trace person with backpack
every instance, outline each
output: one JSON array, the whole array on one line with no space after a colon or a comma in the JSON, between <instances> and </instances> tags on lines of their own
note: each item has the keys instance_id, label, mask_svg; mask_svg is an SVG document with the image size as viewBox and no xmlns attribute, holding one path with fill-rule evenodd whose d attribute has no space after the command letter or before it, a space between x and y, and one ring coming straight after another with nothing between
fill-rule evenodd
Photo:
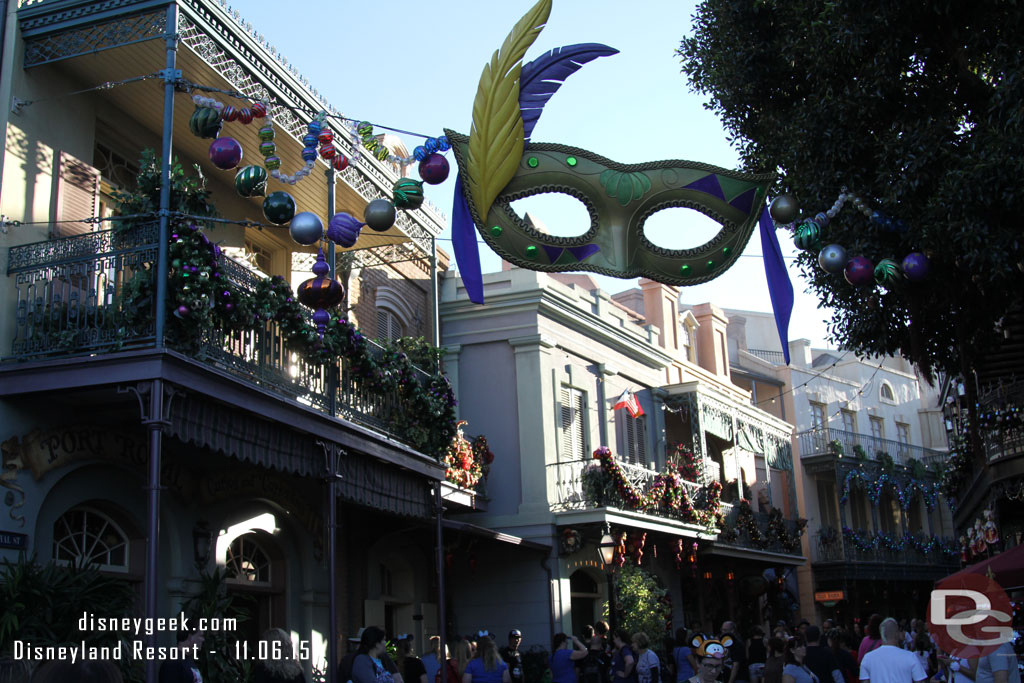
<instances>
[{"instance_id":1,"label":"person with backpack","mask_svg":"<svg viewBox=\"0 0 1024 683\"><path fill-rule=\"evenodd\" d=\"M638 683L661 683L660 678L661 666L659 656L649 648L649 637L643 632L638 632L633 635L631 643L637 659L636 672Z\"/></svg>"},{"instance_id":2,"label":"person with backpack","mask_svg":"<svg viewBox=\"0 0 1024 683\"><path fill-rule=\"evenodd\" d=\"M677 683L684 683L689 679L695 675L697 668L695 659L689 644L688 630L684 627L680 627L676 633L676 645L672 652L675 664L676 674L675 679Z\"/></svg>"},{"instance_id":3,"label":"person with backpack","mask_svg":"<svg viewBox=\"0 0 1024 683\"><path fill-rule=\"evenodd\" d=\"M605 647L605 635L607 631L607 625L599 621L594 627L594 636L589 640L587 654L581 661L581 672L578 683L610 683L611 660L608 656Z\"/></svg>"}]
</instances>

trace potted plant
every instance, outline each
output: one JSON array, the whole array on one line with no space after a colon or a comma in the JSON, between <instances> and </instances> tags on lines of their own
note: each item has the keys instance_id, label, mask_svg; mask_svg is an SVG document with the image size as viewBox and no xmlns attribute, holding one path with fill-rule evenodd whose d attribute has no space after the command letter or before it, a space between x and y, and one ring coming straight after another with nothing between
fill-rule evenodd
<instances>
[{"instance_id":1,"label":"potted plant","mask_svg":"<svg viewBox=\"0 0 1024 683\"><path fill-rule=\"evenodd\" d=\"M895 463L894 459L884 450L880 449L876 451L876 458L881 464L882 470L890 475L894 471Z\"/></svg>"},{"instance_id":2,"label":"potted plant","mask_svg":"<svg viewBox=\"0 0 1024 683\"><path fill-rule=\"evenodd\" d=\"M842 443L837 439L833 439L829 444L830 450L833 455L840 457L844 456L844 449Z\"/></svg>"},{"instance_id":3,"label":"potted plant","mask_svg":"<svg viewBox=\"0 0 1024 683\"><path fill-rule=\"evenodd\" d=\"M867 454L865 450L862 445L856 444L853 448L854 453L857 459L861 461L865 461L868 459Z\"/></svg>"}]
</instances>

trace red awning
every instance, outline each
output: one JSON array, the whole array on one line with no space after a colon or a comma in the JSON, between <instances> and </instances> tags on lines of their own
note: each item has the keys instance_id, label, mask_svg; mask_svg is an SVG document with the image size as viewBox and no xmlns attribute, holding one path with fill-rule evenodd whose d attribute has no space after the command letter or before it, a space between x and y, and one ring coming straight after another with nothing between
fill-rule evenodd
<instances>
[{"instance_id":1,"label":"red awning","mask_svg":"<svg viewBox=\"0 0 1024 683\"><path fill-rule=\"evenodd\" d=\"M971 565L941 580L943 582L970 574L976 574L990 577L1005 590L1024 587L1024 545L1018 545L983 561Z\"/></svg>"}]
</instances>

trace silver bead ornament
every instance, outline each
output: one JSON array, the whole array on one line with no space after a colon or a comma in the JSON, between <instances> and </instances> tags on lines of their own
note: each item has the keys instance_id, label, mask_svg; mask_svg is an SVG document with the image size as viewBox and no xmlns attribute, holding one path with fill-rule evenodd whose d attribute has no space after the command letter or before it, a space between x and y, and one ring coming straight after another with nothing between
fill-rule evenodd
<instances>
[{"instance_id":1,"label":"silver bead ornament","mask_svg":"<svg viewBox=\"0 0 1024 683\"><path fill-rule=\"evenodd\" d=\"M798 206L796 200L790 195L784 194L777 197L771 202L770 209L770 214L775 223L782 225L792 223L797 219L798 213Z\"/></svg>"},{"instance_id":2,"label":"silver bead ornament","mask_svg":"<svg viewBox=\"0 0 1024 683\"><path fill-rule=\"evenodd\" d=\"M849 259L846 251L840 244L831 244L824 247L820 252L818 258L819 266L828 273L835 274L842 273Z\"/></svg>"},{"instance_id":3,"label":"silver bead ornament","mask_svg":"<svg viewBox=\"0 0 1024 683\"><path fill-rule=\"evenodd\" d=\"M364 220L367 226L376 231L381 232L388 230L395 223L396 217L396 210L392 202L386 199L375 199L368 204L364 211Z\"/></svg>"},{"instance_id":4,"label":"silver bead ornament","mask_svg":"<svg viewBox=\"0 0 1024 683\"><path fill-rule=\"evenodd\" d=\"M297 214L293 217L289 226L289 231L291 236L294 241L301 245L307 246L315 244L322 238L324 229L321 219L315 214L311 212L302 212Z\"/></svg>"}]
</instances>

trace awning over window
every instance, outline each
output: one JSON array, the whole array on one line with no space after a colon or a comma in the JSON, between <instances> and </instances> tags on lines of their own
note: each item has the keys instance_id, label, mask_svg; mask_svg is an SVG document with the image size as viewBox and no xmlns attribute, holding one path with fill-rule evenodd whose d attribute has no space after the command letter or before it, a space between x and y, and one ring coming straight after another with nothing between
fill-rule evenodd
<instances>
[{"instance_id":1,"label":"awning over window","mask_svg":"<svg viewBox=\"0 0 1024 683\"><path fill-rule=\"evenodd\" d=\"M322 477L326 470L326 463L322 449L312 435L290 429L284 424L261 418L241 410L191 393L174 399L171 405L170 423L165 433L182 441L218 452L258 466L308 477ZM430 479L343 446L344 452L339 464L339 497L345 501L398 515L427 518L433 515Z\"/></svg>"},{"instance_id":2,"label":"awning over window","mask_svg":"<svg viewBox=\"0 0 1024 683\"><path fill-rule=\"evenodd\" d=\"M700 425L703 430L726 441L732 441L734 435L733 430L733 420L732 415L708 403L701 402Z\"/></svg>"}]
</instances>

